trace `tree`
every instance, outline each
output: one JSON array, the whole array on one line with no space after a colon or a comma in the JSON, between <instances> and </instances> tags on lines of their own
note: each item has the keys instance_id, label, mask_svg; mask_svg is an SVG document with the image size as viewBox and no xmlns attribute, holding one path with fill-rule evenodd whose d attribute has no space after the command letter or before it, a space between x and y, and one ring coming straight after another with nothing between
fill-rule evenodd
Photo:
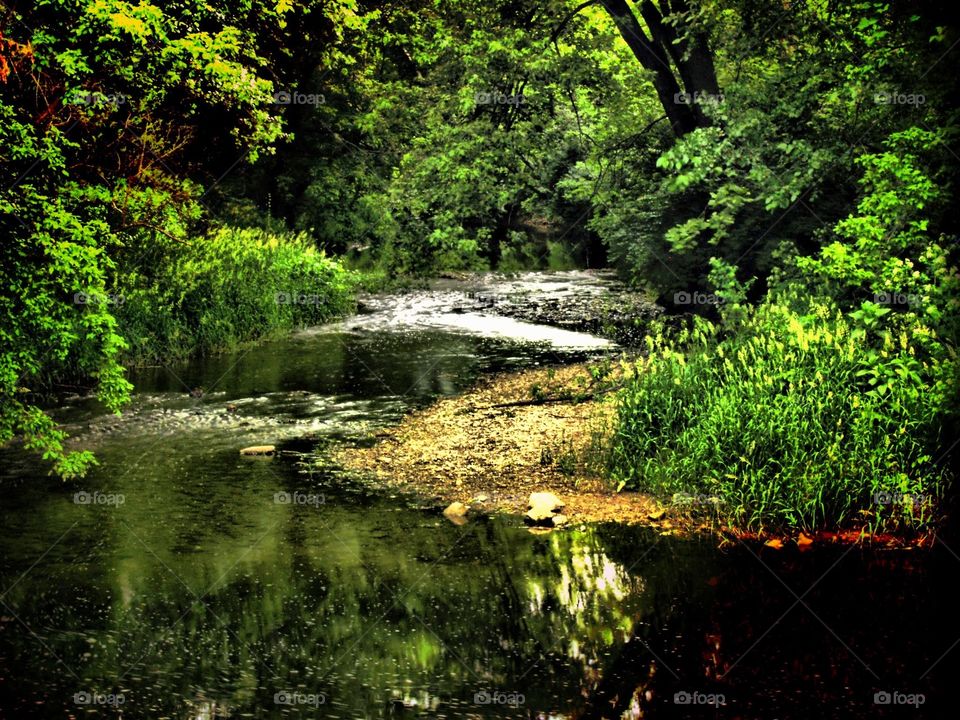
<instances>
[{"instance_id":1,"label":"tree","mask_svg":"<svg viewBox=\"0 0 960 720\"><path fill-rule=\"evenodd\" d=\"M43 409L58 384L93 384L98 398L111 410L118 411L130 395L121 360L129 346L116 310L141 280L149 286L170 256L184 251L199 235L203 188L195 181L224 175L214 171L223 157L235 164L271 152L284 127L272 80L261 75L268 61L259 46L269 48L287 25L299 26L312 7L258 1L233 23L229 3L194 2L133 4L119 0L60 0L5 6L0 19L0 275L0 445L15 437L53 463L53 471L65 478L82 475L94 459L88 451L70 452L65 435ZM350 0L324 5L323 38L338 37L339 28L355 22Z\"/></svg>"},{"instance_id":2,"label":"tree","mask_svg":"<svg viewBox=\"0 0 960 720\"><path fill-rule=\"evenodd\" d=\"M645 0L639 4L640 13L651 35L647 35L626 0L602 0L601 4L614 21L622 37L642 66L654 75L653 83L659 100L677 136L682 136L700 127L705 127L711 123L698 104L698 99L715 97L720 93L712 55L703 31L687 24L691 11L687 0L660 0L659 7L651 0Z\"/></svg>"}]
</instances>

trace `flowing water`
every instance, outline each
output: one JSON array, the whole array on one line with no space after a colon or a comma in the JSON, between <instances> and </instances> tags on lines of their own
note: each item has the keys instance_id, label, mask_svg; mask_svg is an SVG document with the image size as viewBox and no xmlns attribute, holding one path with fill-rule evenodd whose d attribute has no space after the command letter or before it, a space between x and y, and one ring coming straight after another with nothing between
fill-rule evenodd
<instances>
[{"instance_id":1,"label":"flowing water","mask_svg":"<svg viewBox=\"0 0 960 720\"><path fill-rule=\"evenodd\" d=\"M3 450L0 492L0 718L246 718L513 717L517 718L710 717L748 718L949 717L960 627L949 601L960 562L944 544L924 553L826 548L800 553L664 537L646 529L601 525L532 535L516 518L475 519L458 527L416 500L344 475L322 459L330 443L357 442L439 396L461 392L483 373L580 360L618 350L610 342L591 334L527 322L530 306L565 309L618 291L612 279L589 272L440 284L433 290L367 300L356 317L234 353L135 373L136 399L120 419L77 397L57 410L57 416L84 446L95 449L101 464L83 481L62 484L16 447ZM242 459L239 447L272 443L281 451L272 459Z\"/></svg>"}]
</instances>

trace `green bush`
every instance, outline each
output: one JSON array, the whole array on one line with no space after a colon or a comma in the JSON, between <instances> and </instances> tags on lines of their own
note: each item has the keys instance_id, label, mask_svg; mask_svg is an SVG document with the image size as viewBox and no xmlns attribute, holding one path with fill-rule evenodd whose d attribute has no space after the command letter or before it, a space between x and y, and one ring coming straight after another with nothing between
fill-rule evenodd
<instances>
[{"instance_id":1,"label":"green bush","mask_svg":"<svg viewBox=\"0 0 960 720\"><path fill-rule=\"evenodd\" d=\"M860 156L862 194L855 211L836 223L817 253L803 257L784 253L766 299L754 307L745 304L748 286L737 281L737 268L714 258L709 278L719 302L720 324L696 318L687 329L669 336L661 328L647 339L649 352L620 395L618 423L610 457L612 473L620 485L661 493L683 493L720 498L719 508L729 521L749 527L813 527L864 524L874 529L921 528L936 515L947 488L945 427L957 417L957 316L959 279L948 249L955 239L934 232L948 193L936 183L939 136L919 127L889 135L880 152Z\"/></svg>"},{"instance_id":2,"label":"green bush","mask_svg":"<svg viewBox=\"0 0 960 720\"><path fill-rule=\"evenodd\" d=\"M623 486L665 495L680 493L718 497L721 515L738 526L758 529L836 526L862 523L874 528L919 527L928 522L945 490L947 477L934 463L942 413L950 399L948 379L955 370L953 362L919 354L909 330L874 332L841 312L833 302L822 298L802 300L794 293L773 298L754 308L738 306L741 320L735 331L699 318L688 328L669 338L662 328L647 339L649 351L619 396L618 422L610 458L613 477Z\"/></svg>"},{"instance_id":3,"label":"green bush","mask_svg":"<svg viewBox=\"0 0 960 720\"><path fill-rule=\"evenodd\" d=\"M203 190L186 175L201 175L202 160L242 154L253 162L283 135L281 111L271 104L274 84L258 72L267 64L249 30L230 23L222 11L203 2L166 3L164 8L147 3L58 1L5 6L0 47L0 281L0 445L17 438L51 464L53 472L64 478L81 476L95 460L88 450L69 450L64 433L45 411L62 383L87 385L107 408L117 413L130 396L121 361L130 333L117 322L118 301L127 290L118 269L134 266L138 256L146 273L159 259L142 252L144 246L155 250L159 237L180 245L193 231ZM260 3L251 15L282 21L285 10Z\"/></svg>"},{"instance_id":4,"label":"green bush","mask_svg":"<svg viewBox=\"0 0 960 720\"><path fill-rule=\"evenodd\" d=\"M122 280L124 303L117 308L120 331L130 345L124 359L135 363L182 357L190 353L215 351L298 327L320 323L352 310L356 276L317 250L304 234L275 234L256 229L223 228L172 253L149 279L134 270Z\"/></svg>"}]
</instances>

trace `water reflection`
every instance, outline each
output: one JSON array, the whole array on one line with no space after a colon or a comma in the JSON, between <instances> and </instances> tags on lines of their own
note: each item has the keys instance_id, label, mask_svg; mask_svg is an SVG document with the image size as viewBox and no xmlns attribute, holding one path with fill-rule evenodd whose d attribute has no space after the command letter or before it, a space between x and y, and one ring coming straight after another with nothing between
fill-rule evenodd
<instances>
[{"instance_id":1,"label":"water reflection","mask_svg":"<svg viewBox=\"0 0 960 720\"><path fill-rule=\"evenodd\" d=\"M2 573L4 613L0 649L4 717L60 717L66 714L131 717L368 717L422 715L441 717L668 717L678 715L673 699L678 692L720 693L742 717L809 717L812 708L828 708L846 718L883 716L871 699L883 681L927 692L931 706L956 665L946 662L919 680L960 631L945 604L950 557L826 553L753 555L745 549L720 554L711 547L608 525L534 536L510 520L473 521L458 528L432 512L405 507L401 499L360 493L332 473L304 474L293 459L247 464L231 456L189 466L158 465L165 482L132 474L115 478L109 490L126 498L120 506L77 505L73 489L49 482L21 512L4 512ZM76 706L76 693L125 696L122 708ZM322 504L277 503L276 494L323 497ZM812 612L798 606L779 578L802 593ZM684 717L716 716L717 708L689 707Z\"/></svg>"},{"instance_id":2,"label":"water reflection","mask_svg":"<svg viewBox=\"0 0 960 720\"><path fill-rule=\"evenodd\" d=\"M45 476L30 457L9 449L1 451L5 471L0 502L0 717L242 718L497 717L739 717L752 718L879 717L905 709L873 704L875 691L924 692L926 717L935 717L947 702L957 663L951 652L960 624L949 603L958 560L943 548L924 555L831 551L769 553L661 537L644 530L601 525L533 536L514 519L473 520L459 527L389 491L372 489L315 462L310 453L319 442L356 438L440 394L456 393L483 372L583 357L581 350L497 339L426 327L397 330L335 327L175 368L155 368L136 375L139 394L129 415L117 421L80 400L60 412L70 429L96 448L102 463L83 483L64 484ZM239 446L276 443L282 453L271 461L239 458ZM726 707L673 702L722 694Z\"/></svg>"},{"instance_id":3,"label":"water reflection","mask_svg":"<svg viewBox=\"0 0 960 720\"><path fill-rule=\"evenodd\" d=\"M465 712L497 715L521 708L474 705L474 696L485 691L523 693L526 707L560 707L569 701L561 689L576 686L584 668L596 663L623 639L649 604L641 579L608 557L594 529L536 537L510 522L475 522L456 528L438 517L369 498L363 507L342 501L334 477L301 477L292 464L250 465L243 485L206 479L200 490L180 481L147 488L136 479L121 479L113 490L126 496L123 505L107 507L76 506L66 490L7 532L27 535L36 522L67 534L18 584L15 578L35 556L14 550L4 558L5 602L17 623L35 630L36 637L4 627L4 676L16 669L15 707L24 710L42 702L49 716L82 710L71 703L76 692L124 695L123 714L128 717L278 717L309 708L285 704L281 696L299 698L327 717L363 717L378 713L460 707ZM325 497L322 506L277 504L272 498L295 483ZM201 507L216 509L207 521L180 512Z\"/></svg>"}]
</instances>

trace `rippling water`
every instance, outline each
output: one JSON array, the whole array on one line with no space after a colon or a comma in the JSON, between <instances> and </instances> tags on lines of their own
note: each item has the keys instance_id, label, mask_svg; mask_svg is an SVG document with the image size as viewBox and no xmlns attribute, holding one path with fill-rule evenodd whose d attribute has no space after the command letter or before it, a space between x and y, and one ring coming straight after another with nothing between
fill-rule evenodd
<instances>
[{"instance_id":1,"label":"rippling water","mask_svg":"<svg viewBox=\"0 0 960 720\"><path fill-rule=\"evenodd\" d=\"M57 412L72 434L97 451L101 464L85 481L65 484L47 477L36 461L14 449L4 449L0 541L0 717L253 718L314 717L729 717L756 718L937 717L949 702L960 627L947 599L960 563L941 545L934 553L872 552L856 548L777 552L661 537L650 530L605 525L532 535L516 518L475 519L460 528L414 500L343 475L322 459L328 443L356 441L438 396L460 392L485 372L576 360L617 349L600 337L499 316L505 305L551 304L560 296L601 297L609 278L573 273L459 285L452 283L404 297L369 298L361 316L239 352L134 374L138 395L121 419L104 413L89 401L75 400ZM275 443L282 452L273 459L241 459L239 447ZM875 693L886 692L892 704L875 704Z\"/></svg>"}]
</instances>

